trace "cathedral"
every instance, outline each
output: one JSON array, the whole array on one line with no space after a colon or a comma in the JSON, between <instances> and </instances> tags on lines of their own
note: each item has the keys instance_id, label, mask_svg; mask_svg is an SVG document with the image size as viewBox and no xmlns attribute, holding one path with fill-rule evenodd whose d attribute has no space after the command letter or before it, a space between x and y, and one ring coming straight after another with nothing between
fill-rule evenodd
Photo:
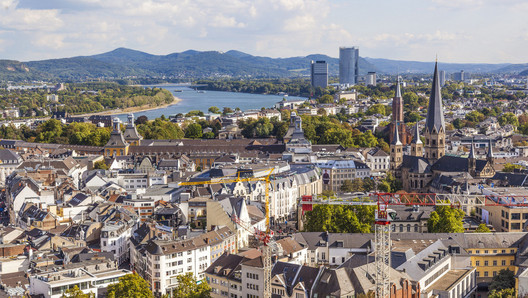
<instances>
[{"instance_id":1,"label":"cathedral","mask_svg":"<svg viewBox=\"0 0 528 298\"><path fill-rule=\"evenodd\" d=\"M428 192L433 181L439 181L443 178L463 177L466 181L470 179L484 179L493 177L495 173L493 166L493 154L491 140L489 145L489 149L485 160L476 159L473 143L468 157L462 157L445 155L446 137L444 116L437 64L435 65L433 81L425 125L423 133L424 143L420 137L420 130L417 123L412 130L412 138L410 142L410 155L403 155L404 144L400 138L401 129L397 129L400 125L399 121L394 121L394 128L390 145L390 166L396 177L401 178L404 190L410 192ZM399 90L399 83L398 85L395 98L398 98Z\"/></svg>"}]
</instances>

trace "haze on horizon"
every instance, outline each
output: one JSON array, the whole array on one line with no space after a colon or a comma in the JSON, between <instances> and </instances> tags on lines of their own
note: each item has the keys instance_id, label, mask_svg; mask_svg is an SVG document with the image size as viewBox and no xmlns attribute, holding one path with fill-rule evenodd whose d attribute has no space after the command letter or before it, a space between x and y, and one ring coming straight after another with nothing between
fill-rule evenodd
<instances>
[{"instance_id":1,"label":"haze on horizon","mask_svg":"<svg viewBox=\"0 0 528 298\"><path fill-rule=\"evenodd\" d=\"M525 20L528 13L528 2L521 0L407 0L394 1L372 0L195 0L191 1L169 0L0 0L0 58L25 61L99 54L120 47L124 47L159 55L188 50L238 50L254 55L274 57L304 56L317 53L337 57L339 46L358 46L362 57L384 58L400 60L431 61L438 55L439 61L454 63L528 63L528 24Z\"/></svg>"}]
</instances>

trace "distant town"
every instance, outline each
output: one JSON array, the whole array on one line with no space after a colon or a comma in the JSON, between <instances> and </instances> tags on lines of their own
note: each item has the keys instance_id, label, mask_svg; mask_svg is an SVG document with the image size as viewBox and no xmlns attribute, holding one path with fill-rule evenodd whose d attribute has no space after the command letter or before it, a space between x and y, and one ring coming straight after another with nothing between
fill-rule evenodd
<instances>
[{"instance_id":1,"label":"distant town","mask_svg":"<svg viewBox=\"0 0 528 298\"><path fill-rule=\"evenodd\" d=\"M495 74L445 71L441 61L433 62L429 74L389 74L360 70L359 47L339 48L338 76L330 74L328 61L316 59L306 65L310 76L291 78L244 78L213 76L179 84L192 91L183 91L174 87L130 85L120 79L16 81L2 81L0 111L0 297L226 297L235 298L304 297L528 297L528 73ZM278 101L267 107L256 101L254 109L244 109L218 101L205 110L197 108L171 114L169 110L187 100L178 97L180 92L204 93L217 91L278 95ZM157 108L161 116L150 118L140 113Z\"/></svg>"}]
</instances>

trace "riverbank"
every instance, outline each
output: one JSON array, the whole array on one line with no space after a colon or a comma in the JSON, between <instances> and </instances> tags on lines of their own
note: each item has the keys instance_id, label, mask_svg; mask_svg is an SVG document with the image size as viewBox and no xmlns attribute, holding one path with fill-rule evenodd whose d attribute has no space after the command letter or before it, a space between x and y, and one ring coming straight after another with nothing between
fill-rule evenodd
<instances>
[{"instance_id":1,"label":"riverbank","mask_svg":"<svg viewBox=\"0 0 528 298\"><path fill-rule=\"evenodd\" d=\"M173 95L174 100L170 103L165 104L157 106L146 105L135 107L131 107L123 109L118 109L103 111L102 112L88 113L80 115L76 115L74 116L83 117L88 117L94 115L116 115L132 113L137 113L150 111L152 110L163 109L179 103L183 100Z\"/></svg>"}]
</instances>

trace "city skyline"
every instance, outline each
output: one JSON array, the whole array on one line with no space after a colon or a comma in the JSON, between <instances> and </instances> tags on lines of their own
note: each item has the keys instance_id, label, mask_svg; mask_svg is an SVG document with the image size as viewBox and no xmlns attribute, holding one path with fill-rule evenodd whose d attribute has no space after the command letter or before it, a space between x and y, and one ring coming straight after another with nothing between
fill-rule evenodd
<instances>
[{"instance_id":1,"label":"city skyline","mask_svg":"<svg viewBox=\"0 0 528 298\"><path fill-rule=\"evenodd\" d=\"M98 54L123 47L161 55L193 49L225 51L233 49L256 55L274 57L303 56L316 53L337 57L341 46L358 46L365 57L420 61L432 61L438 53L439 61L453 63L526 63L528 58L523 50L528 44L524 16L528 10L528 4L518 0L495 1L481 0L447 1L443 0L382 2L292 0L260 1L202 1L182 2L160 1L117 1L83 0L79 1L61 0L44 1L30 0L1 0L0 7L0 58L26 61ZM349 17L352 10L355 17Z\"/></svg>"}]
</instances>

